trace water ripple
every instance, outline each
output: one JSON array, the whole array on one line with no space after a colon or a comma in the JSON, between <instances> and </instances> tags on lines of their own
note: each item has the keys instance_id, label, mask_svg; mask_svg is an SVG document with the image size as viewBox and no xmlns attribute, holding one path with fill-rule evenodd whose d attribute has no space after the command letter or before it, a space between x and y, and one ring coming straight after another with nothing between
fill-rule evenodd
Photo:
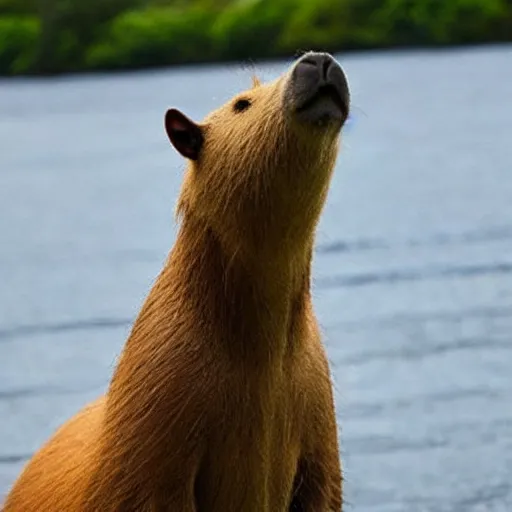
<instances>
[{"instance_id":1,"label":"water ripple","mask_svg":"<svg viewBox=\"0 0 512 512\"><path fill-rule=\"evenodd\" d=\"M46 324L21 325L0 329L0 341L11 341L15 339L61 332L90 330L111 329L131 326L133 319L118 319L98 318L96 319L83 320Z\"/></svg>"},{"instance_id":2,"label":"water ripple","mask_svg":"<svg viewBox=\"0 0 512 512\"><path fill-rule=\"evenodd\" d=\"M359 455L371 455L402 452L418 452L446 446L449 443L444 439L427 439L415 441L411 440L401 440L386 436L380 436L376 435L372 437L366 436L351 439L351 451L355 452Z\"/></svg>"},{"instance_id":3,"label":"water ripple","mask_svg":"<svg viewBox=\"0 0 512 512\"><path fill-rule=\"evenodd\" d=\"M320 278L315 280L315 285L320 288L327 289L343 287L357 287L376 284L392 284L431 279L456 278L468 278L486 275L507 275L512 273L512 262L501 262L460 266L435 266L423 268L394 270L383 272L371 272L356 274Z\"/></svg>"},{"instance_id":4,"label":"water ripple","mask_svg":"<svg viewBox=\"0 0 512 512\"><path fill-rule=\"evenodd\" d=\"M376 238L362 239L356 239L351 241L337 240L330 242L317 245L316 252L321 254L351 252L374 250L388 250L399 247L434 247L454 245L470 245L484 243L512 240L512 226L491 226L489 228L458 233L440 232L424 238L409 238L402 241L392 242L388 240Z\"/></svg>"},{"instance_id":5,"label":"water ripple","mask_svg":"<svg viewBox=\"0 0 512 512\"><path fill-rule=\"evenodd\" d=\"M31 454L6 454L8 455L3 454L5 455L0 455L0 464L14 464L27 461L33 455Z\"/></svg>"},{"instance_id":6,"label":"water ripple","mask_svg":"<svg viewBox=\"0 0 512 512\"><path fill-rule=\"evenodd\" d=\"M468 350L473 353L478 350L490 351L493 350L512 350L512 345L511 341L480 338L464 338L466 339L451 340L426 347L419 345L403 346L397 349L389 349L362 351L356 354L350 355L343 358L343 365L364 365L379 360L397 360L401 361L420 360L429 357L437 356L447 353Z\"/></svg>"},{"instance_id":7,"label":"water ripple","mask_svg":"<svg viewBox=\"0 0 512 512\"><path fill-rule=\"evenodd\" d=\"M79 389L65 388L58 386L47 386L37 385L37 387L32 387L8 389L4 389L0 390L0 402L3 401L19 400L19 399L53 395L69 395L91 391L91 389L97 390L94 388L88 387Z\"/></svg>"},{"instance_id":8,"label":"water ripple","mask_svg":"<svg viewBox=\"0 0 512 512\"><path fill-rule=\"evenodd\" d=\"M436 322L459 323L467 319L504 319L512 318L512 307L480 307L476 308L469 308L452 311L440 311L436 310L423 313L396 313L396 314L367 317L361 320L335 322L328 325L329 329L342 329L352 331L354 330L393 327L398 325L415 324L420 324L428 322Z\"/></svg>"}]
</instances>

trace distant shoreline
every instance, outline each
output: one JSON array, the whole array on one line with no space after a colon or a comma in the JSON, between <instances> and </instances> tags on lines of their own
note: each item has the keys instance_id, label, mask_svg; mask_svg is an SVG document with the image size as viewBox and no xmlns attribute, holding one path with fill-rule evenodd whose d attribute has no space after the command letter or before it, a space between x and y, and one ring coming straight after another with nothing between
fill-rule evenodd
<instances>
[{"instance_id":1,"label":"distant shoreline","mask_svg":"<svg viewBox=\"0 0 512 512\"><path fill-rule=\"evenodd\" d=\"M158 73L170 71L204 68L237 67L251 71L252 67L257 72L259 67L265 67L282 62L291 61L295 58L295 54L287 54L258 59L250 58L243 60L231 59L195 61L187 63L167 64L138 67L130 67L106 69L88 69L61 71L50 73L28 73L12 75L0 74L0 81L33 80L39 80L44 81L54 79L97 77L119 75ZM385 47L365 48L345 50L330 50L332 54L342 58L360 57L387 54L405 55L426 54L444 54L495 50L499 51L508 48L512 51L512 42L487 42L489 43L471 44L433 45L429 46Z\"/></svg>"},{"instance_id":2,"label":"distant shoreline","mask_svg":"<svg viewBox=\"0 0 512 512\"><path fill-rule=\"evenodd\" d=\"M0 0L0 76L53 76L82 73L145 70L192 65L269 62L290 58L302 50L311 49L343 54L372 51L440 50L512 42L512 3L507 0L472 0L413 2L402 0L185 0L92 0L77 2L70 0L48 0L44 2L11 0Z\"/></svg>"}]
</instances>

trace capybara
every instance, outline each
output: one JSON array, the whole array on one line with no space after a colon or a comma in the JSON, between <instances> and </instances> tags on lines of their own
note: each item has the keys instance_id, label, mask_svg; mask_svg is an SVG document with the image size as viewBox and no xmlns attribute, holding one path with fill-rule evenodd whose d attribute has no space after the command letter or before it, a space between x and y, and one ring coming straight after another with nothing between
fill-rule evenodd
<instances>
[{"instance_id":1,"label":"capybara","mask_svg":"<svg viewBox=\"0 0 512 512\"><path fill-rule=\"evenodd\" d=\"M180 224L176 242L134 324L105 395L83 409L56 432L47 444L31 459L7 497L4 512L164 512L339 512L342 508L342 479L331 375L312 304L310 285L315 230L325 201L339 146L340 132L349 112L349 88L343 70L329 54L310 52L297 59L288 71L267 85L255 79L252 87L196 123L174 108L165 113L165 129L173 147L189 161L177 209Z\"/></svg>"}]
</instances>

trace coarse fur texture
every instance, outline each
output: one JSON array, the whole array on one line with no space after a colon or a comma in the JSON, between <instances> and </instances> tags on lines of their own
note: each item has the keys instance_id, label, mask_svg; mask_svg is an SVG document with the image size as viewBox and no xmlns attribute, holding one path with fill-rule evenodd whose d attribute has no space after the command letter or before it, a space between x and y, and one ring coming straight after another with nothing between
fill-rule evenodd
<instances>
[{"instance_id":1,"label":"coarse fur texture","mask_svg":"<svg viewBox=\"0 0 512 512\"><path fill-rule=\"evenodd\" d=\"M339 512L342 508L342 480L330 370L312 306L310 291L311 263L315 230L325 200L338 149L339 132L344 120L314 124L298 121L293 103L294 67L270 84L253 81L253 87L209 115L203 122L197 125L176 111L168 111L166 128L173 145L190 159L177 208L181 223L176 242L131 331L106 394L65 423L27 465L5 501L4 512L289 512Z\"/></svg>"}]
</instances>

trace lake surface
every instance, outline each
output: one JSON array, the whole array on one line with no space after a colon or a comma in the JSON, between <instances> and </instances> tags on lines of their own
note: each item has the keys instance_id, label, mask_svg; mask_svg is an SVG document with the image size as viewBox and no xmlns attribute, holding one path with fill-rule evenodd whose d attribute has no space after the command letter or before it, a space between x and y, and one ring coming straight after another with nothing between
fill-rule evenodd
<instances>
[{"instance_id":1,"label":"lake surface","mask_svg":"<svg viewBox=\"0 0 512 512\"><path fill-rule=\"evenodd\" d=\"M340 57L352 85L354 122L345 129L344 145L319 231L315 265L315 302L333 369L345 467L347 512L509 512L512 502L512 46L440 52L372 53ZM170 147L163 130L163 114L168 106L177 106L197 120L250 83L250 72L235 65L118 75L37 80L0 81L0 496L5 493L25 461L67 417L104 390L133 320L175 238L173 211L184 163ZM284 63L261 67L263 78L272 78L284 69Z\"/></svg>"}]
</instances>

